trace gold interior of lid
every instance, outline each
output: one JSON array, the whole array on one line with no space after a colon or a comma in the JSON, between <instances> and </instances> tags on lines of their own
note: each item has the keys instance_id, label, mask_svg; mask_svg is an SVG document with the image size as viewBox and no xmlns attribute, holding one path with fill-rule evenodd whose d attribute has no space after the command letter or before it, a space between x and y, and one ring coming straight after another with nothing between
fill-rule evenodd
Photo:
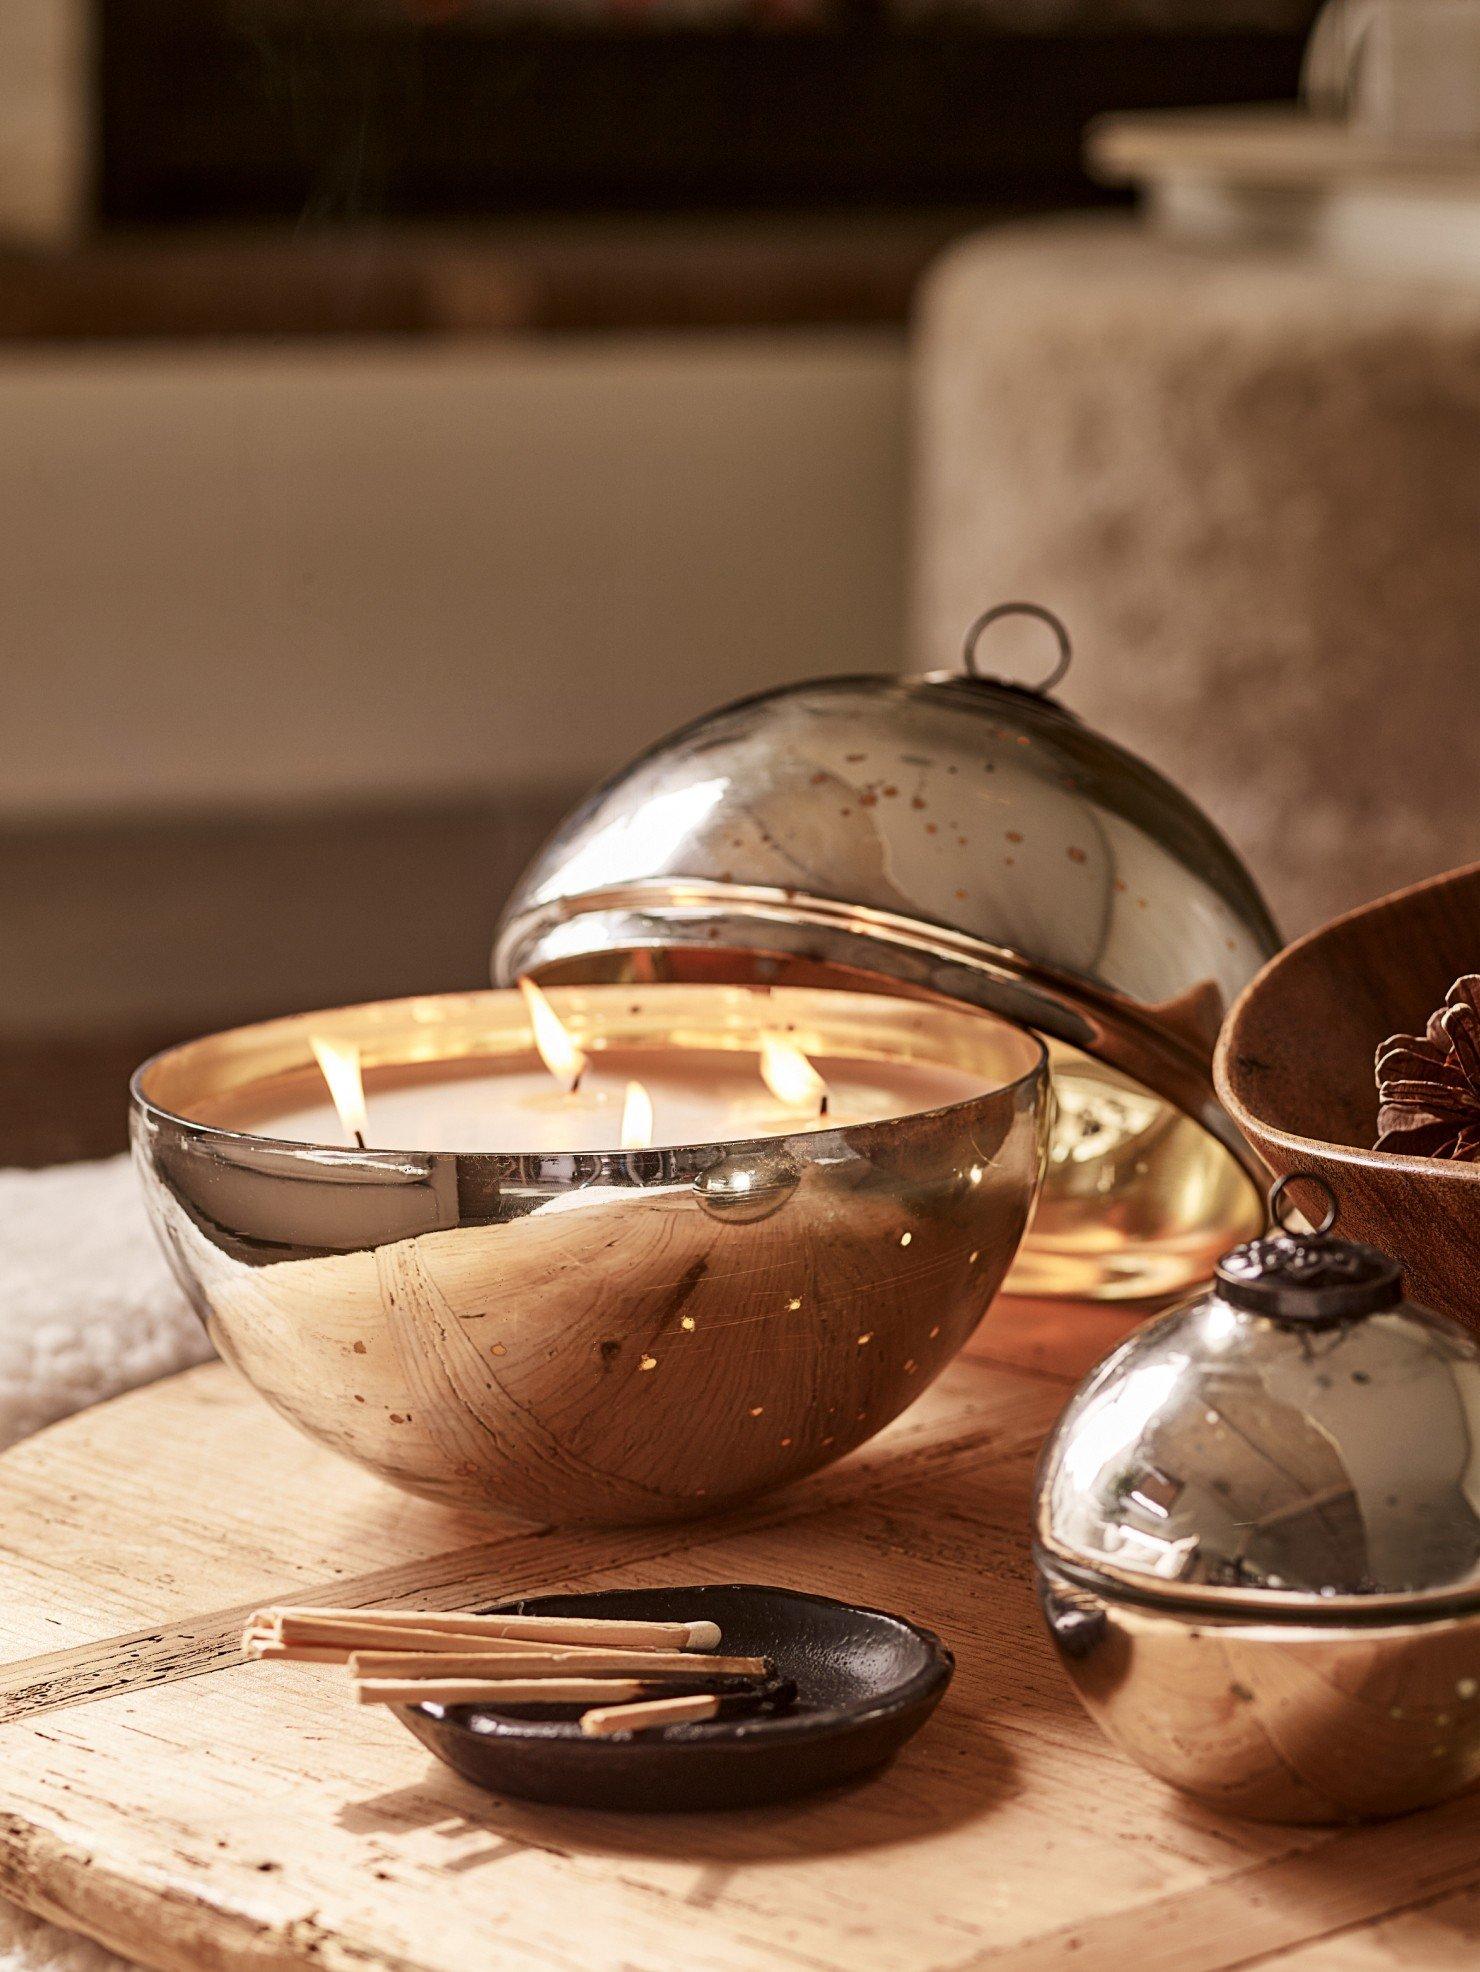
<instances>
[{"instance_id":1,"label":"gold interior of lid","mask_svg":"<svg viewBox=\"0 0 1480 1972\"><path fill-rule=\"evenodd\" d=\"M1046 1178L1034 1221L1005 1284L1005 1291L1033 1296L1134 1300L1173 1297L1208 1280L1221 1254L1261 1230L1264 1206L1252 1181L1228 1150L1198 1124L1118 1071L1054 1039L1048 1041L1057 1111Z\"/></svg>"},{"instance_id":2,"label":"gold interior of lid","mask_svg":"<svg viewBox=\"0 0 1480 1972\"><path fill-rule=\"evenodd\" d=\"M1057 1109L1048 1169L1035 1216L1003 1289L1027 1297L1159 1303L1174 1299L1208 1282L1222 1253L1263 1230L1263 1195L1231 1151L1200 1124L1120 1071L1055 1038L1041 1035L1049 1051ZM678 946L593 952L538 972L545 981L721 979L819 985L879 993L879 977L821 961L730 949L700 952ZM885 990L903 997L929 997L889 981Z\"/></svg>"}]
</instances>

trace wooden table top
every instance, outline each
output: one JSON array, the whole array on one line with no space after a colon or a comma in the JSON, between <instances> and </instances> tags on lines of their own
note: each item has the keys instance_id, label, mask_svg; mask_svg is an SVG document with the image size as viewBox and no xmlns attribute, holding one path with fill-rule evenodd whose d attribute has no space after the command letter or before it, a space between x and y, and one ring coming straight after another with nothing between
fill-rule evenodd
<instances>
[{"instance_id":1,"label":"wooden table top","mask_svg":"<svg viewBox=\"0 0 1480 1972\"><path fill-rule=\"evenodd\" d=\"M1044 1637L1031 1593L1025 1527L1033 1453L1073 1379L1125 1325L1125 1315L998 1305L976 1345L889 1433L835 1470L770 1501L696 1525L601 1532L504 1528L397 1494L297 1437L220 1365L189 1372L53 1427L0 1459L6 1509L0 1547L0 1890L159 1969L328 1967L330 1972L475 1972L484 1965L558 1972L945 1972L1060 1966L1188 1972L1257 1965L1293 1972L1471 1964L1480 1936L1480 1799L1381 1826L1330 1831L1241 1826L1182 1801L1118 1756L1076 1706ZM940 1710L892 1768L862 1785L783 1808L713 1816L624 1816L542 1808L484 1796L434 1763L390 1715L353 1707L340 1669L244 1663L235 1643L244 1611L270 1598L462 1606L555 1586L767 1580L897 1608L938 1630L958 1653L958 1675Z\"/></svg>"}]
</instances>

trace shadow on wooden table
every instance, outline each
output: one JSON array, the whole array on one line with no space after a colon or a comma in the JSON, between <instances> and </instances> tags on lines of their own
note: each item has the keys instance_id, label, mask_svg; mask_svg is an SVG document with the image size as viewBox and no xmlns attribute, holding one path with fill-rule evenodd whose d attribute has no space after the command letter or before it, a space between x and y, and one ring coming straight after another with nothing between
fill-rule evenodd
<instances>
[{"instance_id":1,"label":"shadow on wooden table","mask_svg":"<svg viewBox=\"0 0 1480 1972\"><path fill-rule=\"evenodd\" d=\"M459 1839L480 1828L493 1838L487 1847L459 1854L447 1867L458 1872L490 1865L528 1848L563 1855L620 1855L708 1864L717 1880L748 1866L931 1839L950 1828L976 1820L1016 1790L1014 1757L980 1720L959 1713L949 1721L951 1765L972 1775L971 1787L950 1785L950 1774L929 1756L933 1722L924 1727L920 1744L877 1773L790 1803L731 1812L672 1814L627 1814L553 1807L490 1796L443 1769L433 1768L424 1786L402 1788L347 1804L338 1815L340 1825L356 1835L420 1827ZM978 1741L969 1760L962 1755L963 1735ZM982 1787L983 1771L991 1774L991 1785Z\"/></svg>"},{"instance_id":2,"label":"shadow on wooden table","mask_svg":"<svg viewBox=\"0 0 1480 1972\"><path fill-rule=\"evenodd\" d=\"M1152 1301L1090 1303L1076 1300L1030 1299L1005 1293L998 1296L961 1352L964 1357L981 1361L996 1362L1076 1383L1135 1329L1187 1297L1180 1295Z\"/></svg>"}]
</instances>

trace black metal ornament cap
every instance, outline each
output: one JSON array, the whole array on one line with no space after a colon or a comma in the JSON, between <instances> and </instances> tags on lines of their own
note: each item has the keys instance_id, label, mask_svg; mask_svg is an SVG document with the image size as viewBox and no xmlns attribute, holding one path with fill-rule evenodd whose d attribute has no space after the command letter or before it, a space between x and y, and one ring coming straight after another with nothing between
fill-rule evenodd
<instances>
[{"instance_id":1,"label":"black metal ornament cap","mask_svg":"<svg viewBox=\"0 0 1480 1972\"><path fill-rule=\"evenodd\" d=\"M1360 1243L1331 1237L1339 1202L1326 1180L1313 1172L1295 1171L1278 1180L1269 1193L1269 1215L1279 1231L1233 1248L1220 1259L1216 1272L1219 1291L1225 1301L1289 1324L1323 1324L1356 1319L1395 1305L1404 1296L1401 1264L1380 1250ZM1294 1231L1284 1216L1293 1184L1307 1183L1325 1195L1326 1211L1314 1231Z\"/></svg>"}]
</instances>

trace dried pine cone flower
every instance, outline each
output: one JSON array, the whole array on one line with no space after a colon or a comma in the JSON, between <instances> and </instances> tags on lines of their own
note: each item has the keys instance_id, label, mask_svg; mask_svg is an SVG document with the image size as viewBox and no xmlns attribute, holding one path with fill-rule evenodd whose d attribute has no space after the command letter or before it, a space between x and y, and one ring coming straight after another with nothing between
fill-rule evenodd
<instances>
[{"instance_id":1,"label":"dried pine cone flower","mask_svg":"<svg viewBox=\"0 0 1480 1972\"><path fill-rule=\"evenodd\" d=\"M1458 978L1421 1036L1395 1035L1377 1049L1376 1072L1380 1102L1377 1151L1480 1162L1480 973Z\"/></svg>"}]
</instances>

